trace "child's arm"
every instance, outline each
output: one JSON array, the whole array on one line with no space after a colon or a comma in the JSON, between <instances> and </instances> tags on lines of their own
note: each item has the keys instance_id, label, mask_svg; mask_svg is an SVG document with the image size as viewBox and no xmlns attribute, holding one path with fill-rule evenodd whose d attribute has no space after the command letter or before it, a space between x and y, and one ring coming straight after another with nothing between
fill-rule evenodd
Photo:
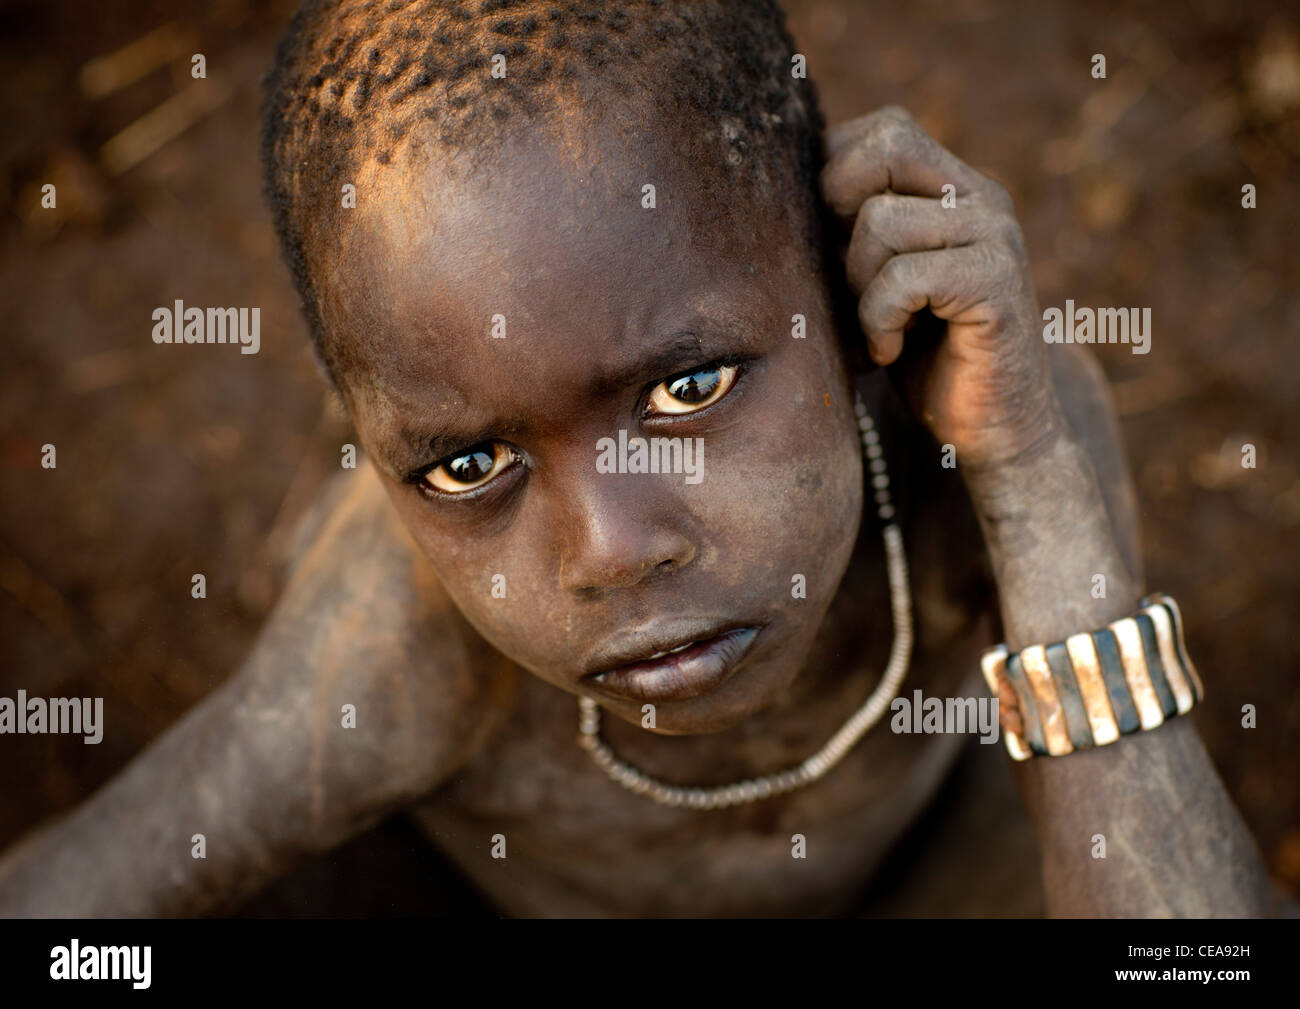
<instances>
[{"instance_id":1,"label":"child's arm","mask_svg":"<svg viewBox=\"0 0 1300 1009\"><path fill-rule=\"evenodd\" d=\"M1030 761L1016 765L1017 781L1038 831L1049 911L1061 915L1152 916L1246 916L1278 912L1259 852L1222 785L1189 719L1175 717L1157 732L1139 732L1116 743L1063 760ZM1079 465L1093 469L1126 577L1119 588L1131 613L1141 592L1142 562L1137 549L1137 503L1124 464L1108 386L1095 360L1079 347L1062 347L1052 356L1055 384L1079 448ZM1015 556L1009 563L1028 571L1045 563L1044 550L1052 549L1055 563L1095 565L1098 547L1084 543L1062 556L1058 537L1033 544L1003 544L998 552ZM1014 600L1003 590L1004 613L1014 609L1014 620L1035 621L1050 634L1051 606L1029 598L1038 587L1022 584ZM1107 858L1093 858L1096 833L1107 837ZM1064 479L1043 466L1034 479ZM1036 500L1069 491L1044 487Z\"/></svg>"},{"instance_id":2,"label":"child's arm","mask_svg":"<svg viewBox=\"0 0 1300 1009\"><path fill-rule=\"evenodd\" d=\"M846 265L872 358L890 369L914 410L941 443L953 445L992 557L1009 650L1055 641L1133 613L1142 592L1128 488L1108 492L1101 481L1120 452L1113 431L1079 430L1087 403L1058 394L1057 383L1070 381L1066 347L1058 347L1055 382L1014 210L1007 193L938 146L902 109L889 108L834 129L828 138L830 159L822 180L828 204L855 227ZM1267 877L1256 849L1187 718L1175 718L1161 728L1067 757L1036 757L1018 767L1023 793L1040 839L1049 913L1066 915L1257 915L1271 912ZM928 307L938 325L911 327L915 314ZM1106 835L1107 858L1092 858L1096 834ZM1106 575L1106 593L1098 600L1092 591L1095 574ZM1094 396L1092 414L1109 409Z\"/></svg>"},{"instance_id":3,"label":"child's arm","mask_svg":"<svg viewBox=\"0 0 1300 1009\"><path fill-rule=\"evenodd\" d=\"M484 726L492 664L480 664L396 519L369 467L349 476L353 484L315 536L243 669L152 744L112 781L71 813L25 839L0 860L0 916L140 916L194 914L230 908L308 854L326 850L435 788L474 750ZM355 728L343 728L343 705L355 705ZM203 834L206 858L193 858L195 834Z\"/></svg>"}]
</instances>

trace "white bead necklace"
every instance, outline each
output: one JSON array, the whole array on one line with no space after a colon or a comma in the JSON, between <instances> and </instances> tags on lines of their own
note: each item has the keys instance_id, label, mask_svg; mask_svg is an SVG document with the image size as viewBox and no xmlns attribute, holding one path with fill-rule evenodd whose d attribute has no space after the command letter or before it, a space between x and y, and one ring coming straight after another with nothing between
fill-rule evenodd
<instances>
[{"instance_id":1,"label":"white bead necklace","mask_svg":"<svg viewBox=\"0 0 1300 1009\"><path fill-rule=\"evenodd\" d=\"M600 737L600 708L591 698L579 698L579 744L619 785L667 806L713 810L750 802L798 789L819 779L835 766L880 719L895 696L908 668L913 639L907 564L900 530L894 519L885 461L873 421L859 397L854 404L879 516L882 523L894 629L890 656L883 676L868 699L821 749L793 768L754 779L717 787L689 788L660 782L618 759Z\"/></svg>"}]
</instances>

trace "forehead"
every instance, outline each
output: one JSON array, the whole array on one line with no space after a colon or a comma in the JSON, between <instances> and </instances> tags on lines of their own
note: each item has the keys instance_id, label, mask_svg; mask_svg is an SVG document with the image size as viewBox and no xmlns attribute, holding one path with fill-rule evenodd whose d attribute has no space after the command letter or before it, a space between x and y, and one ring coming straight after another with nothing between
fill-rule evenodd
<instances>
[{"instance_id":1,"label":"forehead","mask_svg":"<svg viewBox=\"0 0 1300 1009\"><path fill-rule=\"evenodd\" d=\"M473 167L451 156L370 166L358 177L356 210L342 212L337 252L330 256L322 308L341 364L340 382L353 406L414 430L442 416L500 413L543 388L558 389L585 373L611 371L655 342L698 330L743 329L788 321L808 281L809 259L783 201L770 198L757 207L753 187L731 184L720 147L698 131L669 130L653 118L626 114L520 131L505 138Z\"/></svg>"}]
</instances>

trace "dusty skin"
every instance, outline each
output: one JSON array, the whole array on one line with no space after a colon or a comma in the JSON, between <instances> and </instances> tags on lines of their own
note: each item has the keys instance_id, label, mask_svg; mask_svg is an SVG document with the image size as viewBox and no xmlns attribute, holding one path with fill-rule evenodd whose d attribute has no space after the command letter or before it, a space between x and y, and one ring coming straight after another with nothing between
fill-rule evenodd
<instances>
[{"instance_id":1,"label":"dusty skin","mask_svg":"<svg viewBox=\"0 0 1300 1009\"><path fill-rule=\"evenodd\" d=\"M182 914L225 909L298 861L403 808L507 914L841 913L938 786L965 738L872 732L823 783L740 809L704 813L661 808L610 783L575 744L577 694L591 653L617 631L687 614L760 624L763 632L741 670L713 693L661 706L655 734L639 729L639 703L606 699L606 736L619 754L654 776L700 786L770 773L807 757L860 705L884 665L891 631L881 545L864 497L851 391L858 385L883 434L913 574L918 643L907 685L930 695L979 694L978 652L1002 633L1015 646L1102 623L1132 609L1140 583L1133 500L1099 370L1074 347L1045 352L1009 199L926 137L898 110L887 110L833 133L825 190L849 229L901 195L920 203L871 229L887 248L849 244L848 277L871 354L905 391L906 411L881 370L855 379L833 330L826 282L807 267L781 209L718 208L716 191L680 168L664 129L614 122L561 148L521 139L489 183L423 177L424 165L369 180L392 195L315 245L328 325L342 338L342 392L373 465L350 477L308 539L290 586L246 666L81 808L14 849L0 867L0 911L7 914ZM1017 769L1041 841L1049 912L1072 914L1254 914L1268 909L1257 855L1188 725L1179 722L1092 753ZM596 474L597 438L638 423L709 441L709 471L698 488L669 477ZM440 458L421 446L444 435L450 450L489 437L516 445L526 464L472 502L431 498L408 475ZM725 399L685 420L645 422L636 412L646 385L731 354L746 358L747 372ZM637 200L640 172L616 170L632 143L667 193L649 227ZM1091 865L1080 840L1100 829L1121 840L1115 859ZM952 221L928 215L948 177L970 212ZM1084 589L1093 570L1112 572L1113 596L1099 605ZM940 324L923 338L907 321L927 304ZM798 309L809 315L809 340L791 340L787 319ZM956 446L959 470L940 469L937 437ZM493 313L514 321L505 342L486 336ZM189 837L207 834L208 859L191 860ZM790 858L791 834L809 838L809 859ZM791 599L790 575L807 574L808 598ZM339 728L341 705L357 705L357 729ZM490 858L492 834L505 834L509 858ZM506 600L489 592L496 572L507 575Z\"/></svg>"}]
</instances>

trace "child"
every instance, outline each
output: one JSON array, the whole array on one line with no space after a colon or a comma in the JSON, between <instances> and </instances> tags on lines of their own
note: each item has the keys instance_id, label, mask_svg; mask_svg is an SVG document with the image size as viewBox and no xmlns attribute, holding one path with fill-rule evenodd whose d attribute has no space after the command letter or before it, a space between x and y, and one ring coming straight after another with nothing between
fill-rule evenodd
<instances>
[{"instance_id":1,"label":"child","mask_svg":"<svg viewBox=\"0 0 1300 1009\"><path fill-rule=\"evenodd\" d=\"M981 696L981 653L1002 638L1012 651L1099 628L1134 612L1142 589L1133 500L1100 370L1072 346L1047 347L1010 197L930 139L902 109L881 109L822 135L819 113L780 13L771 3L488 3L307 2L290 27L271 78L265 150L276 219L324 368L348 409L368 458L309 528L290 584L245 667L77 811L20 844L0 865L0 909L11 915L159 915L227 910L293 865L402 809L506 915L843 913L944 779L967 736L908 732L892 698ZM1015 769L1040 845L1048 912L1072 915L1250 915L1269 909L1260 859L1186 719L1069 756L1034 756ZM1003 730L1028 735L1030 714L1001 678ZM833 739L863 705L870 731ZM1106 859L1092 857L1098 833L1110 840Z\"/></svg>"}]
</instances>

